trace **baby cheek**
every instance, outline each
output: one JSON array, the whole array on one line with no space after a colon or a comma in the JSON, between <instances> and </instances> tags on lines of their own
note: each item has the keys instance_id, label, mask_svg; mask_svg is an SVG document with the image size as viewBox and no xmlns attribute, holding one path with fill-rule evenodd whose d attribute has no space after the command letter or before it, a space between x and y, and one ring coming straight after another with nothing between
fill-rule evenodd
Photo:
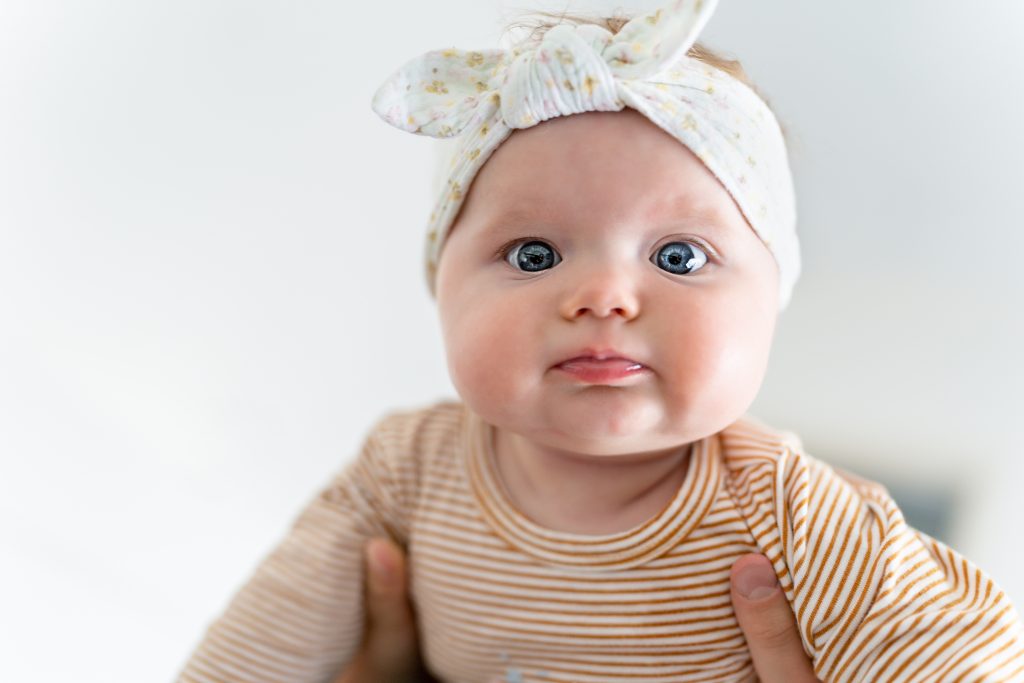
<instances>
[{"instance_id":1,"label":"baby cheek","mask_svg":"<svg viewBox=\"0 0 1024 683\"><path fill-rule=\"evenodd\" d=\"M694 311L686 319L688 324L673 331L668 337L671 341L666 350L669 356L666 366L666 389L677 403L689 410L706 410L715 414L726 407L745 400L751 383L756 381L762 354L756 331L742 321L719 309L715 311Z\"/></svg>"},{"instance_id":2,"label":"baby cheek","mask_svg":"<svg viewBox=\"0 0 1024 683\"><path fill-rule=\"evenodd\" d=\"M763 380L771 341L771 327L766 327L764 319L748 310L745 314L725 316L719 321L717 338L713 346L708 349L709 369L714 373L709 380L716 388L719 399L718 409L729 413L746 411L754 400Z\"/></svg>"},{"instance_id":3,"label":"baby cheek","mask_svg":"<svg viewBox=\"0 0 1024 683\"><path fill-rule=\"evenodd\" d=\"M453 383L467 401L483 401L488 402L504 400L514 393L516 382L528 376L526 339L528 332L522 329L513 313L503 306L468 306L461 311L458 318L450 328L448 354Z\"/></svg>"},{"instance_id":4,"label":"baby cheek","mask_svg":"<svg viewBox=\"0 0 1024 683\"><path fill-rule=\"evenodd\" d=\"M680 400L689 402L694 400L707 401L728 371L732 363L731 350L722 344L722 340L704 333L681 338L671 351L671 359L668 365L667 389Z\"/></svg>"}]
</instances>

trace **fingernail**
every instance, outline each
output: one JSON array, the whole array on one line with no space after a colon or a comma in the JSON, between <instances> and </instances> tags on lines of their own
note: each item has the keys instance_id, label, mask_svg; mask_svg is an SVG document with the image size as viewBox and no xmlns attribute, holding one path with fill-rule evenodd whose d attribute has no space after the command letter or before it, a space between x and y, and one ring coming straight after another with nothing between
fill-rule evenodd
<instances>
[{"instance_id":1,"label":"fingernail","mask_svg":"<svg viewBox=\"0 0 1024 683\"><path fill-rule=\"evenodd\" d=\"M367 547L367 554L371 572L380 579L386 581L390 581L394 574L394 568L388 550L383 542L370 542Z\"/></svg>"},{"instance_id":2,"label":"fingernail","mask_svg":"<svg viewBox=\"0 0 1024 683\"><path fill-rule=\"evenodd\" d=\"M736 577L736 589L745 598L754 600L766 597L773 594L779 586L775 572L770 564L758 562L759 563L750 563L740 571Z\"/></svg>"}]
</instances>

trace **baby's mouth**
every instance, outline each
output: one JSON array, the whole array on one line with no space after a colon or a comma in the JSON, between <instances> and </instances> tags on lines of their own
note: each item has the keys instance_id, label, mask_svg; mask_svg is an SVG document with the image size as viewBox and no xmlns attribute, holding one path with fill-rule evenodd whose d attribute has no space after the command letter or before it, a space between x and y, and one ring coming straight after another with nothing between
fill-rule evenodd
<instances>
[{"instance_id":1,"label":"baby's mouth","mask_svg":"<svg viewBox=\"0 0 1024 683\"><path fill-rule=\"evenodd\" d=\"M647 368L641 364L627 358L617 358L599 359L591 357L577 357L563 362L554 367L559 370L581 381L588 383L608 383L617 382L646 372Z\"/></svg>"}]
</instances>

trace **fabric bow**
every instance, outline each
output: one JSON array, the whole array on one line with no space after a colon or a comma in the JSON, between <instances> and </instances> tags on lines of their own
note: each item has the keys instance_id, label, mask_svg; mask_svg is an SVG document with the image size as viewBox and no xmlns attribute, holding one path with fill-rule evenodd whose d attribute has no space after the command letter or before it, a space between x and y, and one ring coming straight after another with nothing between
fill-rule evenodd
<instances>
[{"instance_id":1,"label":"fabric bow","mask_svg":"<svg viewBox=\"0 0 1024 683\"><path fill-rule=\"evenodd\" d=\"M492 50L468 51L455 48L431 51L409 61L380 87L373 99L373 109L391 125L406 131L438 138L457 136L489 114L486 104L501 106L502 117L509 128L526 128L553 117L589 111L617 111L623 108L616 83L625 80L651 80L687 53L715 9L718 0L676 0L668 6L632 19L616 35L597 25L558 25L547 31L538 50Z\"/></svg>"}]
</instances>

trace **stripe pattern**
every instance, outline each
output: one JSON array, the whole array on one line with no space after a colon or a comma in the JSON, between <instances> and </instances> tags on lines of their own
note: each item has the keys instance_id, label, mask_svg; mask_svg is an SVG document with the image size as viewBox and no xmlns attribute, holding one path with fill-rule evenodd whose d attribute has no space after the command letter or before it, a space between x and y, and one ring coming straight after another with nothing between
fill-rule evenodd
<instances>
[{"instance_id":1,"label":"stripe pattern","mask_svg":"<svg viewBox=\"0 0 1024 683\"><path fill-rule=\"evenodd\" d=\"M820 679L830 681L1024 681L1024 626L1005 596L989 577L953 550L909 527L883 486L845 476L804 453L797 439L748 417L693 445L687 477L672 501L653 519L628 531L602 536L572 534L542 528L514 509L491 461L492 428L460 403L444 402L421 409L390 414L374 425L359 454L304 509L283 541L267 556L206 633L180 675L179 681L332 681L359 646L364 620L361 548L367 538L388 534L407 547L423 656L437 678L455 683L744 681L754 672L729 599L729 569L745 552L763 552L772 560Z\"/></svg>"}]
</instances>

